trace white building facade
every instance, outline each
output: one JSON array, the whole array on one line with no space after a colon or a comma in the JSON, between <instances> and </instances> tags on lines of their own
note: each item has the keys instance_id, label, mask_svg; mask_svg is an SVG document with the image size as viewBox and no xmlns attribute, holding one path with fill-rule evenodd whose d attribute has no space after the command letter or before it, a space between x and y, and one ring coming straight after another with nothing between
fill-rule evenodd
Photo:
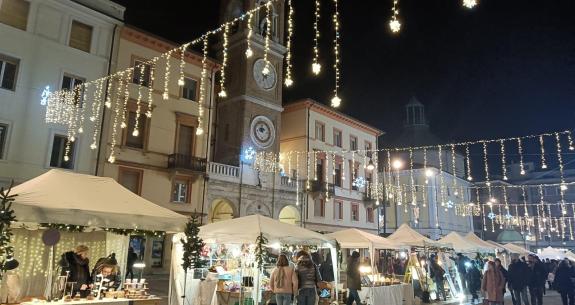
<instances>
[{"instance_id":1,"label":"white building facade","mask_svg":"<svg viewBox=\"0 0 575 305\"><path fill-rule=\"evenodd\" d=\"M46 107L42 100L43 92L71 88L85 81L99 78L109 73L110 64L110 55L115 43L115 28L122 24L124 8L108 0L80 1L58 0L2 0L0 4L0 41L4 42L0 46L0 184L19 183L39 175L52 168L61 168L94 175L96 153L90 149L91 132L88 128L72 145L69 161L64 161L64 148L67 137L65 126L49 125L44 122Z\"/></svg>"}]
</instances>

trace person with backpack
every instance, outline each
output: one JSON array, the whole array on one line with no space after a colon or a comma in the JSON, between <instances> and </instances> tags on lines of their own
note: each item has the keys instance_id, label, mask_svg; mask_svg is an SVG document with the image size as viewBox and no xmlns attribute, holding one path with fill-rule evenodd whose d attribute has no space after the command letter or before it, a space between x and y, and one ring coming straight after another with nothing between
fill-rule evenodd
<instances>
[{"instance_id":1,"label":"person with backpack","mask_svg":"<svg viewBox=\"0 0 575 305\"><path fill-rule=\"evenodd\" d=\"M297 303L299 305L315 305L318 297L316 286L321 280L321 276L317 267L313 262L309 253L302 250L296 255L297 259L296 272L298 280Z\"/></svg>"}]
</instances>

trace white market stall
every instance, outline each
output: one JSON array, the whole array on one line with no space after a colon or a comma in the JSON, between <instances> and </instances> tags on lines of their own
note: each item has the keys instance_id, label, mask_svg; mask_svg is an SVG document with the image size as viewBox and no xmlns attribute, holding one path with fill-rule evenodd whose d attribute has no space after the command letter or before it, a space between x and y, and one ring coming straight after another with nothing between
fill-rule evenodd
<instances>
[{"instance_id":1,"label":"white market stall","mask_svg":"<svg viewBox=\"0 0 575 305\"><path fill-rule=\"evenodd\" d=\"M554 248L549 246L545 248L540 252L537 255L540 259L561 260L567 257L565 251L557 249Z\"/></svg>"},{"instance_id":2,"label":"white market stall","mask_svg":"<svg viewBox=\"0 0 575 305\"><path fill-rule=\"evenodd\" d=\"M467 254L470 254L478 252L487 252L491 251L491 249L478 245L467 239L455 232L452 232L439 240L442 243L447 244L451 244L455 252Z\"/></svg>"},{"instance_id":3,"label":"white market stall","mask_svg":"<svg viewBox=\"0 0 575 305\"><path fill-rule=\"evenodd\" d=\"M518 254L522 256L524 256L534 253L530 251L529 251L522 247L511 243L506 243L508 244L504 244L503 246L508 252Z\"/></svg>"},{"instance_id":4,"label":"white market stall","mask_svg":"<svg viewBox=\"0 0 575 305\"><path fill-rule=\"evenodd\" d=\"M261 234L268 240L268 245L278 249L282 245L293 245L327 247L330 251L333 267L337 268L337 257L334 239L330 237L308 230L304 228L259 215L252 215L209 224L201 227L199 235L206 244L228 245L233 246L253 245ZM189 304L199 298L202 304L219 304L219 298L214 298L215 286L211 289L203 290L201 295L197 294L200 289L199 280L193 278L193 272L185 273L181 266L183 251L181 241L183 234L174 235L173 243L170 297L170 304L183 304L182 295L186 294L186 304ZM259 286L259 272L252 273L255 288ZM253 269L246 266L242 266L243 262L236 269ZM233 297L229 291L226 295L229 302ZM338 274L334 270L335 281L338 282ZM186 274L186 287L184 292L184 279ZM260 295L255 292L256 300ZM218 290L223 293L221 285ZM243 279L241 271L239 278Z\"/></svg>"},{"instance_id":5,"label":"white market stall","mask_svg":"<svg viewBox=\"0 0 575 305\"><path fill-rule=\"evenodd\" d=\"M404 223L393 233L386 238L397 243L402 244L406 246L413 247L421 247L419 248L428 247L440 247L445 246L444 244L434 241L424 236L411 228L408 224Z\"/></svg>"},{"instance_id":6,"label":"white market stall","mask_svg":"<svg viewBox=\"0 0 575 305\"><path fill-rule=\"evenodd\" d=\"M490 252L495 253L499 250L503 250L503 248L498 247L483 240L479 237L473 232L469 232L465 237L467 240L473 243L486 249L490 249Z\"/></svg>"},{"instance_id":7,"label":"white market stall","mask_svg":"<svg viewBox=\"0 0 575 305\"><path fill-rule=\"evenodd\" d=\"M80 174L68 171L53 169L46 173L14 187L10 193L17 195L12 206L18 223L13 225L14 231L13 244L15 248L15 257L22 264L15 271L22 284L20 296L33 297L42 296L53 271L50 267L55 265L61 253L72 250L77 244L86 244L90 249L91 267L99 257L103 257L113 252L124 275L129 237L104 231L108 228L132 230L136 229L141 230L172 232L182 231L188 218L161 207L130 192L111 178ZM61 232L60 242L52 249L42 243L43 230L39 229L40 224L59 224L86 228L85 232Z\"/></svg>"}]
</instances>

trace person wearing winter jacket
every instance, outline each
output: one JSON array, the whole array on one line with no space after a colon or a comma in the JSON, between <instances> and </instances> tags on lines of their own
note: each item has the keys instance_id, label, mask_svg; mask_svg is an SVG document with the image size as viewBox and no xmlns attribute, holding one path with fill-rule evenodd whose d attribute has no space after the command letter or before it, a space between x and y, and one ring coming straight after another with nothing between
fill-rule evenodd
<instances>
[{"instance_id":1,"label":"person wearing winter jacket","mask_svg":"<svg viewBox=\"0 0 575 305\"><path fill-rule=\"evenodd\" d=\"M296 272L298 278L298 282L297 305L315 305L318 296L316 288L319 281L321 281L321 276L317 267L313 262L310 255L306 251L301 251L296 255L297 259Z\"/></svg>"},{"instance_id":2,"label":"person wearing winter jacket","mask_svg":"<svg viewBox=\"0 0 575 305\"><path fill-rule=\"evenodd\" d=\"M565 258L559 265L555 273L554 286L561 295L563 305L575 305L575 287L572 281L573 278L575 278L575 271L570 265L569 261Z\"/></svg>"},{"instance_id":3,"label":"person wearing winter jacket","mask_svg":"<svg viewBox=\"0 0 575 305\"><path fill-rule=\"evenodd\" d=\"M445 302L446 300L446 295L444 287L444 279L445 271L440 265L438 256L432 256L430 267L431 269L431 276L433 279L435 283L436 287L436 295L438 301L441 294Z\"/></svg>"},{"instance_id":4,"label":"person wearing winter jacket","mask_svg":"<svg viewBox=\"0 0 575 305\"><path fill-rule=\"evenodd\" d=\"M522 299L524 305L530 305L529 298L527 292L527 288L528 280L526 275L530 272L529 268L526 263L520 260L518 254L513 254L511 257L512 261L508 268L507 277L509 287L513 293L513 305L521 305Z\"/></svg>"},{"instance_id":5,"label":"person wearing winter jacket","mask_svg":"<svg viewBox=\"0 0 575 305\"><path fill-rule=\"evenodd\" d=\"M474 265L472 265L467 268L465 275L466 276L467 288L469 292L472 296L472 303L479 300L477 291L478 292L481 288L481 273L479 269Z\"/></svg>"},{"instance_id":6,"label":"person wearing winter jacket","mask_svg":"<svg viewBox=\"0 0 575 305\"><path fill-rule=\"evenodd\" d=\"M270 279L270 284L272 292L275 294L276 298L277 305L288 305L292 304L292 299L294 295L298 288L298 278L295 270L290 266L286 254L280 254L277 261L276 268L272 271Z\"/></svg>"},{"instance_id":7,"label":"person wearing winter jacket","mask_svg":"<svg viewBox=\"0 0 575 305\"><path fill-rule=\"evenodd\" d=\"M504 297L503 292L505 285L505 280L500 270L496 267L494 262L490 261L488 264L488 269L484 274L482 282L481 289L485 297L483 298L491 305L499 305L503 304Z\"/></svg>"},{"instance_id":8,"label":"person wearing winter jacket","mask_svg":"<svg viewBox=\"0 0 575 305\"><path fill-rule=\"evenodd\" d=\"M543 290L547 276L547 272L542 262L534 255L532 254L528 256L528 265L529 269L528 278L528 285L531 298L531 305L542 305L543 295Z\"/></svg>"},{"instance_id":9,"label":"person wearing winter jacket","mask_svg":"<svg viewBox=\"0 0 575 305\"><path fill-rule=\"evenodd\" d=\"M361 300L359 296L358 290L361 290L361 275L359 269L360 265L359 256L359 252L354 251L348 261L346 273L347 275L347 287L349 291L348 299L347 300L346 305L352 305L355 300L356 305L361 305Z\"/></svg>"},{"instance_id":10,"label":"person wearing winter jacket","mask_svg":"<svg viewBox=\"0 0 575 305\"><path fill-rule=\"evenodd\" d=\"M72 297L79 292L81 297L86 297L89 293L90 289L92 286L92 280L89 268L89 260L88 256L89 248L84 245L78 245L74 251L69 251L62 254L61 259L59 263L61 268L61 275L68 275L68 283L74 283L74 289L72 292Z\"/></svg>"}]
</instances>

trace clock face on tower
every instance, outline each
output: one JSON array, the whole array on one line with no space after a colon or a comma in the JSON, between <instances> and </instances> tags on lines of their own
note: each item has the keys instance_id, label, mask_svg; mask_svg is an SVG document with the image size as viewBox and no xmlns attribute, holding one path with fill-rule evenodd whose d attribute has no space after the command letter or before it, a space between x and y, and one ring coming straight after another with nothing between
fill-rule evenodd
<instances>
[{"instance_id":1,"label":"clock face on tower","mask_svg":"<svg viewBox=\"0 0 575 305\"><path fill-rule=\"evenodd\" d=\"M265 60L260 58L261 59L256 60L253 66L253 75L254 79L259 87L264 90L269 90L274 88L276 84L277 76L276 71L273 64L269 63L268 66L269 71L266 76L262 72L266 65Z\"/></svg>"},{"instance_id":2,"label":"clock face on tower","mask_svg":"<svg viewBox=\"0 0 575 305\"><path fill-rule=\"evenodd\" d=\"M274 142L275 138L275 128L272 121L268 118L264 116L257 116L252 120L251 127L250 135L253 142L260 148L267 148L271 146Z\"/></svg>"}]
</instances>

